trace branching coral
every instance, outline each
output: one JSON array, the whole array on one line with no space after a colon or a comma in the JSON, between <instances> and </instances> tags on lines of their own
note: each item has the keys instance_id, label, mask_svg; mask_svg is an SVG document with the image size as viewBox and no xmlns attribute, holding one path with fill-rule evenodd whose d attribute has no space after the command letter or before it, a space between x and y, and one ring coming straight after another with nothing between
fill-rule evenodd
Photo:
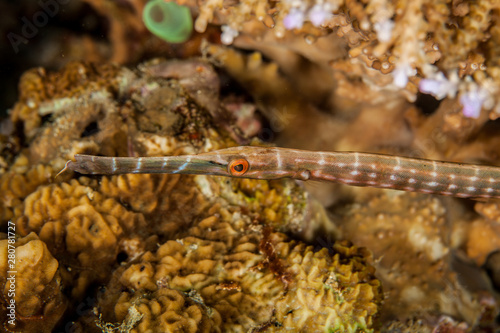
<instances>
[{"instance_id":1,"label":"branching coral","mask_svg":"<svg viewBox=\"0 0 500 333\"><path fill-rule=\"evenodd\" d=\"M432 94L438 98L459 96L465 116L477 118L482 107L493 112L488 115L494 120L500 113L498 95L499 69L496 42L499 38L498 29L500 7L497 1L485 0L471 3L450 0L438 1L422 0L409 2L396 0L348 1L341 0L321 1L285 1L276 3L262 0L233 2L209 0L202 3L195 24L196 31L204 31L208 22L222 25L222 41L229 45L237 36L250 36L258 40L267 35L268 26L278 38L287 37L276 42L286 45L293 36L287 29L312 40L334 33L348 45L350 57L348 61L359 66L363 73L361 78L375 90L382 88L402 92L409 100L414 101L420 85L420 91ZM343 71L342 64L346 59L339 59L337 54L330 54L331 65L337 70ZM237 45L260 48L265 47L265 43L260 45L248 43L242 37L241 42L235 41ZM194 1L179 1L195 8Z\"/></svg>"},{"instance_id":2,"label":"branching coral","mask_svg":"<svg viewBox=\"0 0 500 333\"><path fill-rule=\"evenodd\" d=\"M141 20L141 13L142 9L145 4L144 0L129 1L128 3L119 3L111 1L84 0L89 4L101 15L107 17L109 25L108 37L111 43L111 56L108 60L119 63L130 62L132 59L137 60L141 52L137 52L141 49L137 44L142 44L137 42L141 41L141 35L143 35L146 29ZM136 43L128 43L129 40L135 40ZM135 52L132 52L134 48Z\"/></svg>"}]
</instances>

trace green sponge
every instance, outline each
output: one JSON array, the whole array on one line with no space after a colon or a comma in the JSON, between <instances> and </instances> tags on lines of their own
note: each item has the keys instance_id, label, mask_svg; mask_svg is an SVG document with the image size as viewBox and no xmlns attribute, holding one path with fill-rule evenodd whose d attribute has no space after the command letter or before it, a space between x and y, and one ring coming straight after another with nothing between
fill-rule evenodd
<instances>
[{"instance_id":1,"label":"green sponge","mask_svg":"<svg viewBox=\"0 0 500 333\"><path fill-rule=\"evenodd\" d=\"M193 27L192 19L189 8L184 6L179 5L174 2L166 2L163 0L154 0L147 3L143 12L143 21L150 32L168 42L173 43L182 43L188 40L191 34Z\"/></svg>"}]
</instances>

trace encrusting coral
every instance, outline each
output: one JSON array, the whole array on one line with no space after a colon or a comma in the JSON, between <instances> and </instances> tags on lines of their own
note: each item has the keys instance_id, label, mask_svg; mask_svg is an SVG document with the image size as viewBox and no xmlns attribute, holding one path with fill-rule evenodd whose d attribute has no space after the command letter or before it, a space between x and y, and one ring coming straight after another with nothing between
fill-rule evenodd
<instances>
[{"instance_id":1,"label":"encrusting coral","mask_svg":"<svg viewBox=\"0 0 500 333\"><path fill-rule=\"evenodd\" d=\"M309 238L319 229L333 229L323 210L296 182L288 180L273 181L241 180L202 176L156 175L124 175L108 177L85 177L70 173L56 174L75 153L120 156L154 156L201 152L249 141L253 126L240 128L234 125L235 115L232 111L249 104L242 99L219 97L218 76L206 62L198 60L168 62L157 60L142 65L136 70L110 66L99 66L77 63L52 74L40 69L28 72L21 81L21 98L10 114L19 135L25 137L24 146L0 179L0 202L1 222L14 221L18 235L38 238L36 244L45 259L38 262L47 266L43 274L32 265L22 272L22 278L30 281L32 289L40 292L36 302L24 307L20 298L18 315L29 321L36 319L38 329L45 331L68 327L96 332L117 327L130 331L164 330L181 326L196 331L260 330L283 331L291 329L365 331L375 330L382 296L380 283L375 279L369 252L342 242L322 251L290 238L283 233ZM96 311L81 312L83 303ZM40 288L54 284L50 294ZM64 313L64 297L70 301Z\"/></svg>"},{"instance_id":2,"label":"encrusting coral","mask_svg":"<svg viewBox=\"0 0 500 333\"><path fill-rule=\"evenodd\" d=\"M14 312L7 307L11 302L2 302L1 311L1 316L4 330L31 332L51 332L51 328L62 318L67 306L66 296L62 293L62 281L59 268L59 264L48 249L46 244L33 232L24 237L15 240L15 268L11 267L7 260L8 244L12 244L8 238L0 240L1 259L0 264L0 286L2 286L2 300L14 299ZM9 321L14 318L14 325ZM7 317L8 313L15 315ZM14 297L7 295L14 293Z\"/></svg>"},{"instance_id":3,"label":"encrusting coral","mask_svg":"<svg viewBox=\"0 0 500 333\"><path fill-rule=\"evenodd\" d=\"M145 332L152 329L173 330L183 327L188 332L265 330L270 331L305 330L310 332L336 330L345 332L370 331L373 325L381 295L379 282L373 278L373 270L366 266L370 254L347 243L336 243L331 257L327 248L316 253L311 246L289 241L285 235L258 224L251 226L244 222L245 217L236 206L225 209L217 205L210 209L209 214L217 214L206 218L187 230L188 237L168 241L153 252L146 252L137 262L119 268L98 305L103 321L118 322L126 321L130 307L135 307L142 316L133 332Z\"/></svg>"},{"instance_id":4,"label":"encrusting coral","mask_svg":"<svg viewBox=\"0 0 500 333\"><path fill-rule=\"evenodd\" d=\"M490 313L497 313L498 309L488 282L477 266L471 264L469 260L462 262L458 257L459 247L466 247L470 258L474 259L473 250L484 249L484 253L492 250L490 244L498 241L496 236L491 237L492 241L477 239L477 225L487 225L487 221L477 218L475 222L470 223L474 215L456 203L421 194L396 192L379 195L366 202L359 201L338 210L342 221L349 221L338 226L345 237L359 244L371 244L370 248L377 259L376 267L386 295L391 302L384 302L382 314L398 313L400 318L411 318L417 313L425 312L432 316L436 309L453 318L461 318L463 325L479 330L481 325L491 325ZM429 324L438 320L429 317L422 322L422 331L430 329ZM389 327L389 322L384 317L382 321Z\"/></svg>"}]
</instances>

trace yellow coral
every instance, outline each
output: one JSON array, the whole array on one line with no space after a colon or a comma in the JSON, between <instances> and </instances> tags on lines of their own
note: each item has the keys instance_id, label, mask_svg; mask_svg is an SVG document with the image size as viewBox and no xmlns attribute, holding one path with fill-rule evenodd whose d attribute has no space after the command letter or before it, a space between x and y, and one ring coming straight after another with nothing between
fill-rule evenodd
<instances>
[{"instance_id":1,"label":"yellow coral","mask_svg":"<svg viewBox=\"0 0 500 333\"><path fill-rule=\"evenodd\" d=\"M278 322L285 327L300 327L307 331L340 331L345 332L370 331L378 314L378 305L382 298L380 282L373 277L374 269L366 266L366 261L371 255L364 249L359 249L346 242L333 245L333 258L328 255L329 250L325 248L318 252L314 252L303 244L287 249L290 244L282 243L275 249L279 252L288 253L284 261L290 265L289 271L295 282L290 284L285 297L278 301L275 315Z\"/></svg>"},{"instance_id":2,"label":"yellow coral","mask_svg":"<svg viewBox=\"0 0 500 333\"><path fill-rule=\"evenodd\" d=\"M108 269L102 263L113 263L122 246L129 256L135 256L134 251L142 251L140 249L127 248L125 240L130 237L133 230L144 228L146 223L142 215L128 211L113 199L105 199L90 186L82 185L76 179L69 182L58 185L42 186L27 197L24 203L24 208L17 220L18 231L23 234L35 231L55 254L68 253L74 255L83 269L85 277L91 270L94 276L89 280L81 279L74 291L74 296L83 296L82 292L89 283L106 275ZM71 274L79 274L77 270Z\"/></svg>"},{"instance_id":3,"label":"yellow coral","mask_svg":"<svg viewBox=\"0 0 500 333\"><path fill-rule=\"evenodd\" d=\"M380 260L376 261L377 272L382 272L380 279L387 296L393 301L385 303L383 313L398 313L402 316L409 317L420 311L438 311L448 313L471 322L475 320L482 310L478 303L479 294L471 292L457 281L457 275L451 267L452 248L460 246L468 238L472 241L477 241L480 232L484 232L491 229L483 229L475 223L471 226L465 225L459 218L447 220L449 215L454 214L461 217L467 214L456 205L445 206L438 198L413 193L395 194L388 193L376 197L366 202L347 206L339 212L350 222L341 226L345 236L356 244L372 244L371 249ZM474 251L481 247L468 245L472 255ZM464 239L464 228L471 234ZM486 247L490 247L490 242L480 241ZM448 212L447 207L454 207Z\"/></svg>"},{"instance_id":4,"label":"yellow coral","mask_svg":"<svg viewBox=\"0 0 500 333\"><path fill-rule=\"evenodd\" d=\"M87 90L99 90L103 89L112 90L117 83L114 79L118 72L118 67L111 65L94 66L81 63L76 62L68 64L60 73L48 73L42 68L37 68L29 71L22 75L20 86L20 100L14 107L12 111L12 120L15 122L23 121L25 133L28 139L32 139L41 124L41 117L40 108L44 102L52 98L58 98L71 97L78 95Z\"/></svg>"},{"instance_id":5,"label":"yellow coral","mask_svg":"<svg viewBox=\"0 0 500 333\"><path fill-rule=\"evenodd\" d=\"M5 307L11 299L15 300L15 326L10 326L4 319L5 328L27 331L51 332L63 314L67 305L66 300L62 293L61 277L58 269L60 264L52 255L43 241L39 240L35 234L31 233L25 237L16 240L14 244L6 239L0 241L1 258L0 263L0 280L2 287L2 315L3 319L8 311ZM7 261L8 245L16 248L13 261ZM15 261L15 268L9 266ZM14 287L10 288L13 282Z\"/></svg>"},{"instance_id":6,"label":"yellow coral","mask_svg":"<svg viewBox=\"0 0 500 333\"><path fill-rule=\"evenodd\" d=\"M13 218L15 209L19 209L22 200L36 189L39 185L44 184L49 182L53 174L53 168L42 165L37 165L23 174L15 171L10 171L0 175L0 222L3 223Z\"/></svg>"},{"instance_id":7,"label":"yellow coral","mask_svg":"<svg viewBox=\"0 0 500 333\"><path fill-rule=\"evenodd\" d=\"M326 251L317 252L301 243L293 242L273 228L293 234L312 235L328 218L296 182L285 180L270 183L199 176L157 175L126 175L110 177L84 177L66 172L54 180L53 170L63 166L63 155L85 152L104 155L148 155L162 153L176 154L221 148L234 143L229 137L240 138L233 132L223 136L211 124L224 121L219 113L218 83L216 74L205 62L193 61L185 63L157 61L143 66L140 71L120 70L106 85L98 76L105 68L77 64L66 69L60 82L54 82L55 74L35 72L23 88L25 96L11 116L23 124L29 146L2 178L1 215L16 222L16 231L23 236L34 231L65 269L57 270L74 307L89 293L98 299L95 309L103 315L85 313L76 324L94 331L97 325L106 329L121 321L120 328L141 331L174 329L181 326L194 330L245 330L282 324L291 329L308 323L277 318L278 306L287 307L286 302L277 303L290 289L305 305L319 300L296 278L304 274L313 276L321 266L317 279L331 277L326 272L335 271L354 292L346 292L354 305L372 309L348 319L359 324L363 317L369 330L373 325L372 315L378 310L380 290L375 283L369 286L371 293L365 290L369 284L355 279L360 274L370 281L374 279L368 260L341 255L341 264ZM347 318L327 291L320 300L343 320ZM318 327L332 326L325 315L317 318ZM53 117L52 122L30 121L31 116L40 118L49 114ZM24 109L31 97L42 102L30 104L33 110ZM305 258L302 264L288 261L288 253L294 259ZM107 285L100 296L96 292L95 285ZM44 91L28 88L41 83ZM154 120L163 113L165 123ZM167 99L160 98L165 91L170 95ZM27 302L35 311L36 303ZM233 126L222 126L228 132ZM268 71L276 75L276 67Z\"/></svg>"},{"instance_id":8,"label":"yellow coral","mask_svg":"<svg viewBox=\"0 0 500 333\"><path fill-rule=\"evenodd\" d=\"M222 330L246 330L272 326L272 331L286 331L290 329L313 331L336 329L353 332L358 329L369 330L374 326L374 321L382 295L379 282L373 276L373 269L366 263L370 258L369 253L346 243L334 245L333 250L335 254L331 257L327 248L317 252L301 243L291 242L282 234L272 232L269 228L258 227L253 231L235 232L232 221L222 221L216 215L205 219L188 231L188 235L196 235L166 242L154 253L145 253L138 263L130 265L116 272L118 277L108 288L111 292L104 298L101 306L104 321L123 321L133 303L144 317L138 323L136 332L173 328L183 322L186 314L168 314L170 310L185 309L186 300L195 305L194 309L198 319L185 322L188 328L204 330L207 322L217 323ZM171 303L165 310L160 295L169 295ZM221 207L211 209L231 219L229 212ZM107 302L116 302L114 313L108 311ZM127 288L118 296L111 291Z\"/></svg>"},{"instance_id":9,"label":"yellow coral","mask_svg":"<svg viewBox=\"0 0 500 333\"><path fill-rule=\"evenodd\" d=\"M162 288L145 295L132 295L128 293L123 293L117 301L115 309L115 314L118 321L124 321L130 314L130 308L135 307L136 311L142 316L136 328L131 328L130 332L134 333L155 331L170 332L180 331L185 332L212 332L217 328L221 321L220 316L208 311L205 307L187 294L176 290L166 288Z\"/></svg>"}]
</instances>

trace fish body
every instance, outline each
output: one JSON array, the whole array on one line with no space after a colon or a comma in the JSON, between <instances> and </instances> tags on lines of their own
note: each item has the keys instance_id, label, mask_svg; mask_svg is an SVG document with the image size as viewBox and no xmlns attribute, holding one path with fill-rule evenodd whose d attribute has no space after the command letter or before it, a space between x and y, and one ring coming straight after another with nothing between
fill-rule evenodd
<instances>
[{"instance_id":1,"label":"fish body","mask_svg":"<svg viewBox=\"0 0 500 333\"><path fill-rule=\"evenodd\" d=\"M239 146L200 154L159 157L106 157L86 155L75 155L75 161L68 161L64 170L68 169L84 174L102 174L151 173L196 174L263 179L292 178L302 180L332 181L355 186L367 186L445 195L468 198L500 198L500 167L456 163L378 154L355 152L322 152L272 147Z\"/></svg>"}]
</instances>

